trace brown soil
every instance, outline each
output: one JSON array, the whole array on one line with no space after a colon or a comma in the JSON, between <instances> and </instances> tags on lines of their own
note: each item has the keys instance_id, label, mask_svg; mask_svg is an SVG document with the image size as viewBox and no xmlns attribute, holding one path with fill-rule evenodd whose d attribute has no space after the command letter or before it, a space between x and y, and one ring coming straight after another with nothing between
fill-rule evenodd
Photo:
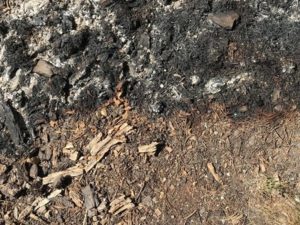
<instances>
[{"instance_id":1,"label":"brown soil","mask_svg":"<svg viewBox=\"0 0 300 225\"><path fill-rule=\"evenodd\" d=\"M188 112L179 111L166 118L160 117L152 120L129 107L127 101L121 98L119 93L115 98L88 115L73 111L65 111L65 117L57 121L52 121L41 129L35 144L39 152L32 151L30 155L17 160L1 156L0 181L1 201L0 224L218 224L266 224L270 225L277 224L295 225L300 223L300 180L299 176L300 142L300 114L296 112L273 114L256 113L256 117L241 121L235 121L228 117L223 105L211 105L209 114L200 114L196 110ZM126 123L132 126L132 131L125 133L125 139L114 145L109 146L105 155L91 170L78 176L58 176L54 182L44 183L49 175L92 160L88 144L97 134L102 133L102 140L109 136L116 137L114 132L108 131ZM156 147L155 152L140 153L138 147L153 143ZM115 200L123 195L127 200L115 209ZM76 160L69 160L68 151L81 154ZM58 189L58 194L51 199L51 193L57 193ZM91 199L87 197L90 192Z\"/></svg>"}]
</instances>

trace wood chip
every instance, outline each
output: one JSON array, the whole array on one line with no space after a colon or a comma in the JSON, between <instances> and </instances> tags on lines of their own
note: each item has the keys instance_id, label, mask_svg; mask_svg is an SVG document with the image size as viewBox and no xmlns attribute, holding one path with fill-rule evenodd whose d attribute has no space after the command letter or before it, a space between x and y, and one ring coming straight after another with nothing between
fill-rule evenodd
<instances>
[{"instance_id":1,"label":"wood chip","mask_svg":"<svg viewBox=\"0 0 300 225\"><path fill-rule=\"evenodd\" d=\"M148 145L139 146L138 149L139 153L146 153L155 154L155 153L157 150L157 145L160 143L156 142L154 142Z\"/></svg>"},{"instance_id":2,"label":"wood chip","mask_svg":"<svg viewBox=\"0 0 300 225\"><path fill-rule=\"evenodd\" d=\"M114 214L112 215L117 215L127 210L129 210L135 207L135 206L130 198L126 198L125 195L123 195L118 198L112 201L110 205L110 208L109 213Z\"/></svg>"},{"instance_id":3,"label":"wood chip","mask_svg":"<svg viewBox=\"0 0 300 225\"><path fill-rule=\"evenodd\" d=\"M69 191L69 196L71 199L75 204L77 206L81 208L83 205L83 201L82 201L79 189L75 188L71 188Z\"/></svg>"},{"instance_id":4,"label":"wood chip","mask_svg":"<svg viewBox=\"0 0 300 225\"><path fill-rule=\"evenodd\" d=\"M94 195L94 190L92 189L90 185L88 185L82 189L82 194L84 198L84 204L86 208L86 210L90 210L96 207L97 205L98 207L99 202L95 194Z\"/></svg>"},{"instance_id":5,"label":"wood chip","mask_svg":"<svg viewBox=\"0 0 300 225\"><path fill-rule=\"evenodd\" d=\"M60 194L61 194L62 190L63 189L59 189L52 192L52 193L42 200L38 202L38 204L34 207L34 211L35 211L41 207L47 205L52 199L56 197Z\"/></svg>"},{"instance_id":6,"label":"wood chip","mask_svg":"<svg viewBox=\"0 0 300 225\"><path fill-rule=\"evenodd\" d=\"M209 171L217 182L221 184L222 184L221 178L220 177L216 172L214 165L211 163L207 163L207 166Z\"/></svg>"},{"instance_id":7,"label":"wood chip","mask_svg":"<svg viewBox=\"0 0 300 225\"><path fill-rule=\"evenodd\" d=\"M78 159L79 153L74 146L73 143L69 142L63 149L63 154L69 157L72 161L76 161Z\"/></svg>"},{"instance_id":8,"label":"wood chip","mask_svg":"<svg viewBox=\"0 0 300 225\"><path fill-rule=\"evenodd\" d=\"M52 183L58 179L60 177L64 177L68 176L75 177L83 174L84 170L84 166L82 164L78 164L73 167L71 167L63 171L56 172L48 175L48 176L43 178L43 182L44 186L46 184Z\"/></svg>"},{"instance_id":9,"label":"wood chip","mask_svg":"<svg viewBox=\"0 0 300 225\"><path fill-rule=\"evenodd\" d=\"M26 207L20 214L19 216L19 220L23 220L29 215L33 212L38 210L40 208L47 205L52 199L56 197L60 194L61 194L62 190L63 189L59 189L52 192L52 193L45 198L37 198L31 205Z\"/></svg>"},{"instance_id":10,"label":"wood chip","mask_svg":"<svg viewBox=\"0 0 300 225\"><path fill-rule=\"evenodd\" d=\"M91 152L91 156L82 162L79 163L74 166L67 169L63 171L56 172L48 175L48 176L43 178L43 185L52 183L58 179L56 178L69 176L74 177L82 175L84 171L88 172L100 162L100 161L112 147L116 145L121 143L125 143L126 141L125 135L130 133L134 128L126 123L115 126L109 133L107 137L101 141L102 134L98 134L85 148Z\"/></svg>"},{"instance_id":11,"label":"wood chip","mask_svg":"<svg viewBox=\"0 0 300 225\"><path fill-rule=\"evenodd\" d=\"M38 224L49 224L47 223L43 220L34 214L32 212L29 216L30 218L38 222L40 223Z\"/></svg>"},{"instance_id":12,"label":"wood chip","mask_svg":"<svg viewBox=\"0 0 300 225\"><path fill-rule=\"evenodd\" d=\"M35 67L33 68L33 72L38 74L49 78L53 76L54 74L54 66L50 63L44 60L39 60Z\"/></svg>"},{"instance_id":13,"label":"wood chip","mask_svg":"<svg viewBox=\"0 0 300 225\"><path fill-rule=\"evenodd\" d=\"M3 164L0 164L0 175L1 175L6 172L7 168L7 166Z\"/></svg>"},{"instance_id":14,"label":"wood chip","mask_svg":"<svg viewBox=\"0 0 300 225\"><path fill-rule=\"evenodd\" d=\"M13 197L20 191L19 187L15 186L11 184L7 183L7 184L0 185L0 190L2 194L8 197Z\"/></svg>"},{"instance_id":15,"label":"wood chip","mask_svg":"<svg viewBox=\"0 0 300 225\"><path fill-rule=\"evenodd\" d=\"M236 12L232 11L228 11L230 12L222 13L218 13L212 14L212 13L208 15L208 19L212 21L214 23L226 29L227 29L231 30L234 26L236 22L239 18L239 16Z\"/></svg>"}]
</instances>

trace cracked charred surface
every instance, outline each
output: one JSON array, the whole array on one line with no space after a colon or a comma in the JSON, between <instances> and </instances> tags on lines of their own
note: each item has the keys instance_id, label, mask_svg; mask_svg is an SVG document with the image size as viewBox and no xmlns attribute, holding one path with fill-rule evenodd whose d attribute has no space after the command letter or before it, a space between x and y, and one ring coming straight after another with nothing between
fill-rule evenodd
<instances>
[{"instance_id":1,"label":"cracked charred surface","mask_svg":"<svg viewBox=\"0 0 300 225\"><path fill-rule=\"evenodd\" d=\"M0 223L17 223L40 224L46 222L73 224L99 221L103 224L178 224L299 224L299 194L300 196L299 163L299 88L300 80L299 63L300 23L298 1L276 1L158 0L154 1L140 0L96 0L84 1L72 0L56 2L44 0L10 1L9 8L1 13L0 24L0 191ZM102 144L111 139L110 130L123 121L133 126L133 131L121 140L120 146L106 147L102 158L92 162L93 167L86 173L79 167L91 159L90 153L85 146L94 137ZM56 177L51 184L41 182L53 174L72 174L73 178L69 176ZM76 166L81 170L74 175L72 169ZM0 9L8 4L0 0Z\"/></svg>"},{"instance_id":2,"label":"cracked charred surface","mask_svg":"<svg viewBox=\"0 0 300 225\"><path fill-rule=\"evenodd\" d=\"M24 118L28 126L34 127L60 114L62 108L73 108L88 111L100 105L105 100L112 96L116 84L120 81L127 81L127 96L133 106L154 114L164 113L168 114L176 108L187 109L195 108L207 113L207 105L213 102L224 103L230 114L237 118L244 117L260 109L270 111L275 110L280 111L297 107L299 103L299 94L297 90L299 83L299 55L300 31L298 5L297 1L288 1L283 3L279 1L215 1L209 0L147 1L143 0L125 1L67 1L53 4L48 1L29 0L24 3L16 0L10 6L10 11L3 15L0 22L1 54L0 66L1 76L1 87L5 101L11 101L12 105ZM208 15L223 15L228 12L234 12L235 18L239 18L231 31L211 23ZM55 75L49 79L33 73L33 68L40 58L56 67ZM275 92L278 98L272 98Z\"/></svg>"}]
</instances>

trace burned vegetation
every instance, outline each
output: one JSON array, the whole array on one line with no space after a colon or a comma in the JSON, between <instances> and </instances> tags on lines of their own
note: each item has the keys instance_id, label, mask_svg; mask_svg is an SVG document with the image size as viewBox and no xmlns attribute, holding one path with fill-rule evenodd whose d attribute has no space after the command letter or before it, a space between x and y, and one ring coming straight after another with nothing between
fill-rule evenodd
<instances>
[{"instance_id":1,"label":"burned vegetation","mask_svg":"<svg viewBox=\"0 0 300 225\"><path fill-rule=\"evenodd\" d=\"M159 0L92 0L88 1L74 0L55 2L47 0L0 1L0 224L80 224L292 224L299 224L299 203L300 187L298 159L300 84L300 16L298 1L275 1Z\"/></svg>"}]
</instances>

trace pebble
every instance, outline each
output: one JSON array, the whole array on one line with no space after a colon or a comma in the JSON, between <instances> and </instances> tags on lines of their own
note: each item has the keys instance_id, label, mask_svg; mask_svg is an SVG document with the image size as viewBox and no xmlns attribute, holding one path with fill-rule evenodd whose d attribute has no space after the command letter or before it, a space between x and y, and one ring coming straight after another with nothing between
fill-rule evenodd
<instances>
[{"instance_id":1,"label":"pebble","mask_svg":"<svg viewBox=\"0 0 300 225\"><path fill-rule=\"evenodd\" d=\"M279 104L275 106L274 109L274 110L278 112L282 112L284 109L284 107L280 104Z\"/></svg>"},{"instance_id":2,"label":"pebble","mask_svg":"<svg viewBox=\"0 0 300 225\"><path fill-rule=\"evenodd\" d=\"M190 77L191 81L191 84L194 85L198 85L200 83L200 79L199 76L195 75L194 75Z\"/></svg>"},{"instance_id":3,"label":"pebble","mask_svg":"<svg viewBox=\"0 0 300 225\"><path fill-rule=\"evenodd\" d=\"M248 111L248 107L246 106L242 106L240 107L239 107L238 111L243 113Z\"/></svg>"},{"instance_id":4,"label":"pebble","mask_svg":"<svg viewBox=\"0 0 300 225\"><path fill-rule=\"evenodd\" d=\"M38 175L38 166L35 164L33 164L30 169L30 170L29 174L31 178L36 178Z\"/></svg>"},{"instance_id":5,"label":"pebble","mask_svg":"<svg viewBox=\"0 0 300 225\"><path fill-rule=\"evenodd\" d=\"M54 66L48 62L44 60L39 60L35 67L33 68L33 72L38 74L49 78L53 76L54 74Z\"/></svg>"},{"instance_id":6,"label":"pebble","mask_svg":"<svg viewBox=\"0 0 300 225\"><path fill-rule=\"evenodd\" d=\"M160 101L156 102L150 106L153 113L157 113L158 114L163 113L163 112L165 109L165 104L162 102L158 102Z\"/></svg>"},{"instance_id":7,"label":"pebble","mask_svg":"<svg viewBox=\"0 0 300 225\"><path fill-rule=\"evenodd\" d=\"M228 11L230 12L220 13L212 13L208 15L208 19L214 23L226 29L231 30L232 30L236 22L239 18L239 14L233 11Z\"/></svg>"}]
</instances>

